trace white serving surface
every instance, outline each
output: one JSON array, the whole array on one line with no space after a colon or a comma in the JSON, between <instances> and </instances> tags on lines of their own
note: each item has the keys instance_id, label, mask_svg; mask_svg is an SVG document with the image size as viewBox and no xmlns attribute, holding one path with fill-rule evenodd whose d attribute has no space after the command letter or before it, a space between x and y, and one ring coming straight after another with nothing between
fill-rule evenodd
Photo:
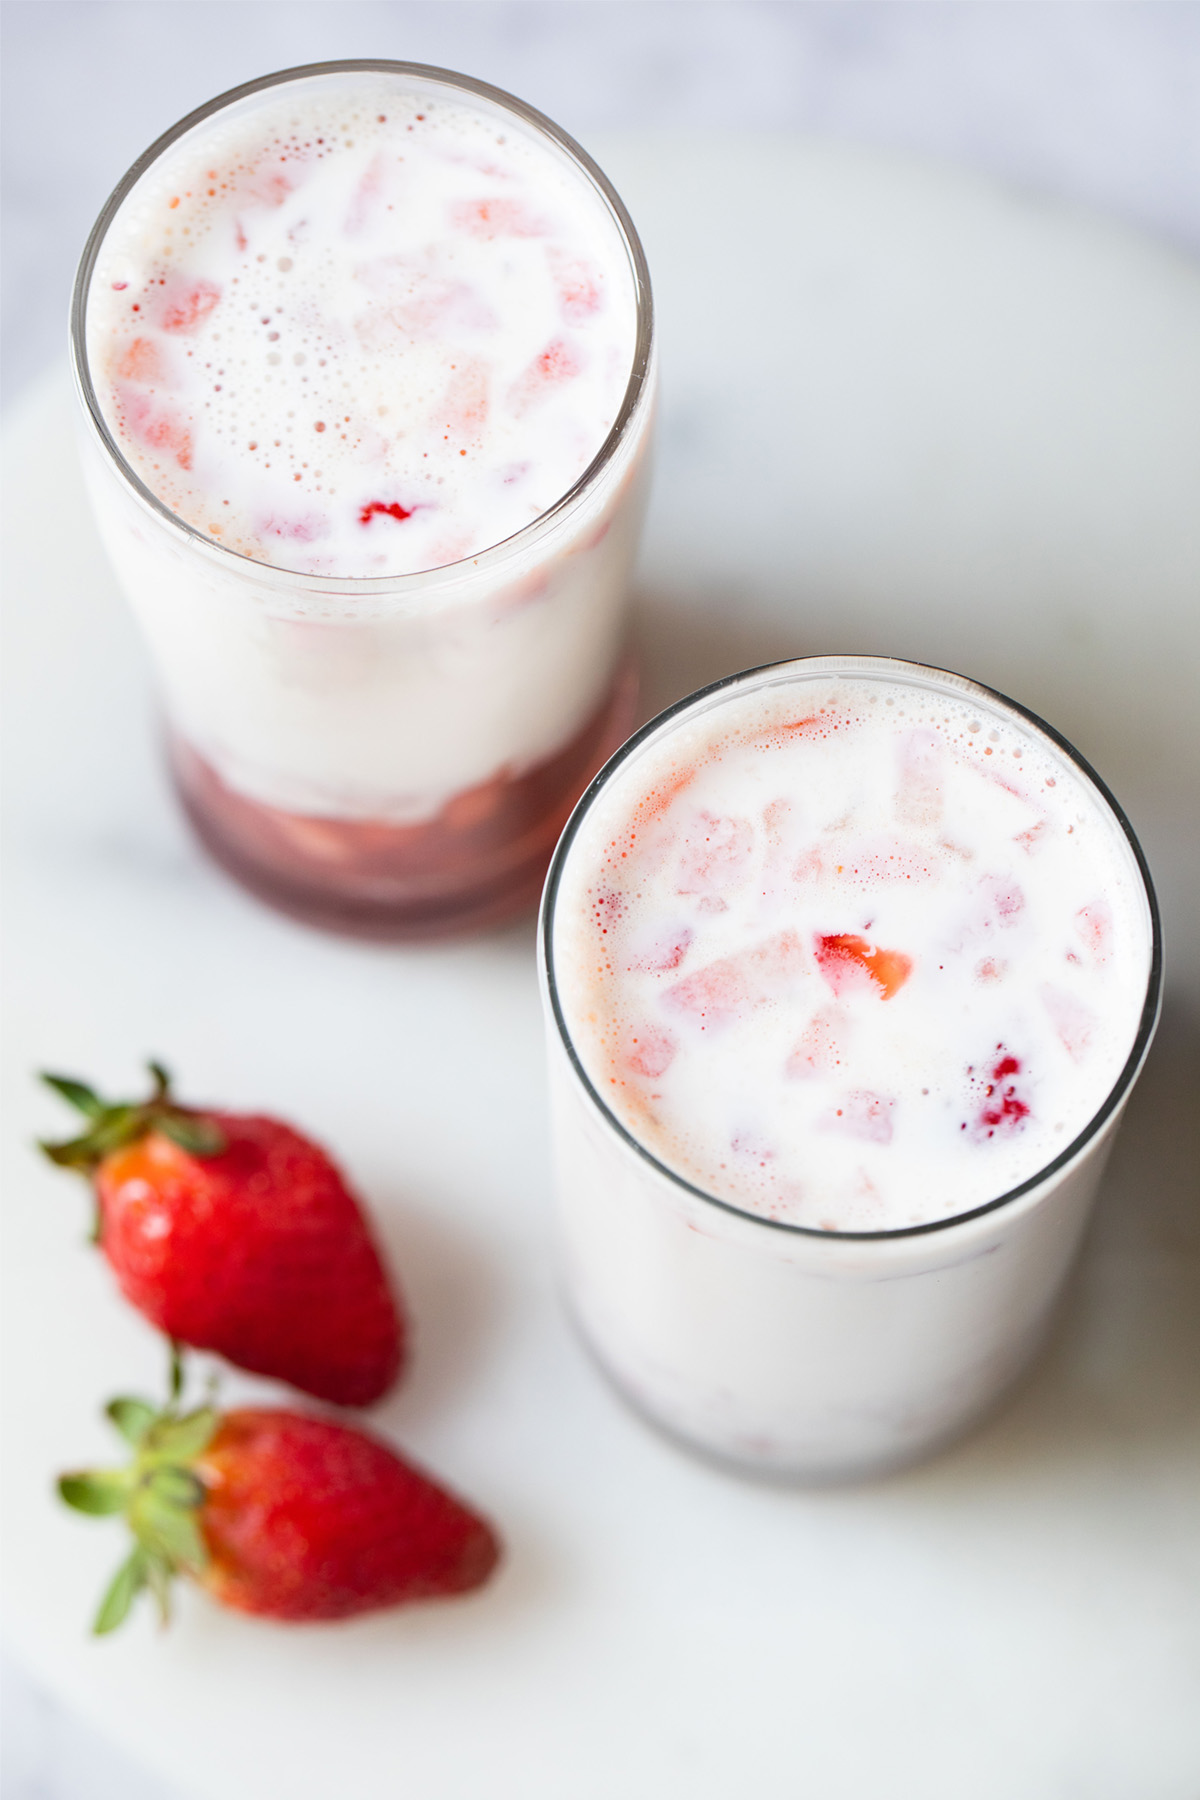
<instances>
[{"instance_id":1,"label":"white serving surface","mask_svg":"<svg viewBox=\"0 0 1200 1800\"><path fill-rule=\"evenodd\" d=\"M1161 887L1171 975L1165 1024L1118 1147L1081 1273L1051 1350L1020 1394L972 1438L922 1468L858 1490L760 1486L708 1467L654 1436L609 1393L578 1349L554 1296L540 1025L530 923L465 946L389 950L324 938L263 911L202 859L177 815L160 771L145 659L83 511L64 376L33 389L7 421L8 783L4 1333L5 1624L19 1654L54 1691L197 1800L376 1800L626 1800L667 1796L919 1800L1191 1800L1200 1782L1197 1477L1200 1473L1200 1224L1197 1217L1200 937L1196 906L1200 629L1200 271L1137 234L929 164L786 139L622 137L591 143L642 227L660 298L665 386L661 463L641 575L649 697L655 706L732 667L810 650L882 650L962 669L1041 711L1089 756L1132 816ZM53 1471L112 1453L99 1402L161 1380L161 1352L84 1241L85 1197L28 1147L65 1121L28 1072L49 1065L127 1089L148 1052L176 1067L187 1094L291 1116L335 1147L375 1210L417 1317L413 1376L372 1421L492 1512L509 1546L503 1574L480 1597L325 1629L287 1631L226 1615L189 1594L166 1638L141 1616L121 1639L89 1642L83 1624L119 1548L115 1528L66 1515L50 1497ZM229 1376L228 1397L280 1391Z\"/></svg>"}]
</instances>

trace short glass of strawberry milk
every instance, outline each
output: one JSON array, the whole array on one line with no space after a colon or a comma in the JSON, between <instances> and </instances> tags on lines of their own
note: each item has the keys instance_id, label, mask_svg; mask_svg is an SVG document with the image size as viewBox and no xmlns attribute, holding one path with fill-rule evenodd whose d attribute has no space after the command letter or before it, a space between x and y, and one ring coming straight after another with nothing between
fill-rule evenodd
<instances>
[{"instance_id":1,"label":"short glass of strawberry milk","mask_svg":"<svg viewBox=\"0 0 1200 1800\"><path fill-rule=\"evenodd\" d=\"M601 171L562 130L515 98L464 76L415 64L358 60L283 71L223 95L171 128L128 172L104 208L81 259L71 319L89 491L105 546L148 639L162 690L173 779L198 833L216 858L262 898L318 924L388 937L422 937L484 926L535 901L553 845L580 791L631 726L635 694L627 647L628 586L646 496L655 369L651 295L644 254L625 208Z\"/></svg>"},{"instance_id":2,"label":"short glass of strawberry milk","mask_svg":"<svg viewBox=\"0 0 1200 1800\"><path fill-rule=\"evenodd\" d=\"M1139 846L1112 796L1069 744L1027 710L969 679L886 658L826 656L758 669L715 684L653 720L616 754L579 804L555 853L544 894L540 938L552 1092L561 1255L569 1304L598 1361L639 1410L689 1443L747 1468L813 1479L865 1475L913 1459L956 1435L1014 1381L1037 1349L1079 1244L1125 1101L1147 1053L1159 1009L1161 949L1154 890Z\"/></svg>"}]
</instances>

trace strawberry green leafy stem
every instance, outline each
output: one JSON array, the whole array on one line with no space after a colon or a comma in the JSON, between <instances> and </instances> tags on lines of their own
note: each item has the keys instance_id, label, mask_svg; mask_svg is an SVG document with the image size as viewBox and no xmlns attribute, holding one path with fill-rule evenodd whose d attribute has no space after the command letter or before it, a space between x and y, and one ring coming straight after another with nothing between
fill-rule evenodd
<instances>
[{"instance_id":1,"label":"strawberry green leafy stem","mask_svg":"<svg viewBox=\"0 0 1200 1800\"><path fill-rule=\"evenodd\" d=\"M106 1635L122 1623L139 1592L149 1589L157 1603L162 1624L169 1622L169 1585L175 1573L201 1574L209 1558L197 1516L207 1497L207 1487L192 1464L207 1449L218 1427L219 1415L212 1404L182 1413L179 1349L172 1343L171 1398L161 1410L142 1398L114 1398L105 1414L133 1450L133 1461L123 1468L73 1472L62 1476L57 1484L61 1498L74 1509L93 1516L123 1514L134 1536L134 1547L118 1569L103 1598L92 1628L96 1635Z\"/></svg>"},{"instance_id":2,"label":"strawberry green leafy stem","mask_svg":"<svg viewBox=\"0 0 1200 1800\"><path fill-rule=\"evenodd\" d=\"M201 1159L219 1155L226 1147L226 1139L216 1121L200 1112L178 1106L170 1093L170 1078L161 1064L152 1060L148 1065L153 1085L149 1098L141 1103L104 1101L87 1085L71 1077L43 1072L41 1079L88 1120L88 1129L76 1137L55 1141L39 1140L39 1147L55 1164L76 1170L89 1179L108 1155L127 1147L155 1130L186 1152ZM99 1238L98 1217L92 1238Z\"/></svg>"}]
</instances>

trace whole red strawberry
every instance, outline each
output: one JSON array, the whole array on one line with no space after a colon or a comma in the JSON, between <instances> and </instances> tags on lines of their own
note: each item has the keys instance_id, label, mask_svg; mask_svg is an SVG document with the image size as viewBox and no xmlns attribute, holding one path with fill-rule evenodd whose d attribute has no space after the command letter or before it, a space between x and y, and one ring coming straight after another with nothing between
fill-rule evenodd
<instances>
[{"instance_id":1,"label":"whole red strawberry","mask_svg":"<svg viewBox=\"0 0 1200 1800\"><path fill-rule=\"evenodd\" d=\"M404 1320L359 1205L327 1153L287 1125L267 1117L189 1110L173 1102L166 1073L153 1063L154 1091L144 1104L107 1104L81 1083L49 1074L44 1079L88 1117L90 1127L81 1138L42 1146L53 1160L89 1176L97 1198L96 1236L124 1295L151 1323L179 1342L219 1353L246 1370L280 1379L329 1402L359 1406L376 1400L392 1386L403 1362Z\"/></svg>"},{"instance_id":2,"label":"whole red strawberry","mask_svg":"<svg viewBox=\"0 0 1200 1800\"><path fill-rule=\"evenodd\" d=\"M165 1622L171 1576L186 1573L225 1606L289 1622L337 1619L414 1600L454 1595L482 1585L498 1561L499 1545L488 1524L379 1440L341 1424L280 1409L240 1409L222 1414L208 1406L180 1416L174 1402L161 1412L143 1400L123 1399L111 1403L107 1413L136 1451L126 1469L63 1475L58 1486L67 1503L88 1514L124 1513L137 1541L103 1599L94 1627L101 1635L119 1625L142 1587L154 1592Z\"/></svg>"}]
</instances>

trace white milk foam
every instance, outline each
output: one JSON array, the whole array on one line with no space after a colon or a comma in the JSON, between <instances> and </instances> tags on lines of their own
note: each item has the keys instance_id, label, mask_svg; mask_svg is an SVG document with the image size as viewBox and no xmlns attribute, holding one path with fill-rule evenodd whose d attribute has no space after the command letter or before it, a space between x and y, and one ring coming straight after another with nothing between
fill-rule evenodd
<instances>
[{"instance_id":1,"label":"white milk foam","mask_svg":"<svg viewBox=\"0 0 1200 1800\"><path fill-rule=\"evenodd\" d=\"M555 910L554 967L569 1032L596 1090L635 1138L684 1179L746 1211L815 1227L856 1231L896 1229L958 1214L997 1198L1042 1170L1079 1135L1113 1088L1134 1043L1147 986L1151 933L1140 875L1121 829L1093 785L1032 726L977 699L881 678L819 676L726 699L633 756L592 805L567 858Z\"/></svg>"},{"instance_id":2,"label":"white milk foam","mask_svg":"<svg viewBox=\"0 0 1200 1800\"><path fill-rule=\"evenodd\" d=\"M586 470L612 428L629 379L636 332L636 301L625 244L601 197L578 168L514 119L397 77L364 72L299 82L218 114L173 145L141 178L110 226L90 285L87 349L105 419L135 472L180 518L221 545L277 567L307 573L368 578L417 571L464 559L510 537L550 508Z\"/></svg>"}]
</instances>

